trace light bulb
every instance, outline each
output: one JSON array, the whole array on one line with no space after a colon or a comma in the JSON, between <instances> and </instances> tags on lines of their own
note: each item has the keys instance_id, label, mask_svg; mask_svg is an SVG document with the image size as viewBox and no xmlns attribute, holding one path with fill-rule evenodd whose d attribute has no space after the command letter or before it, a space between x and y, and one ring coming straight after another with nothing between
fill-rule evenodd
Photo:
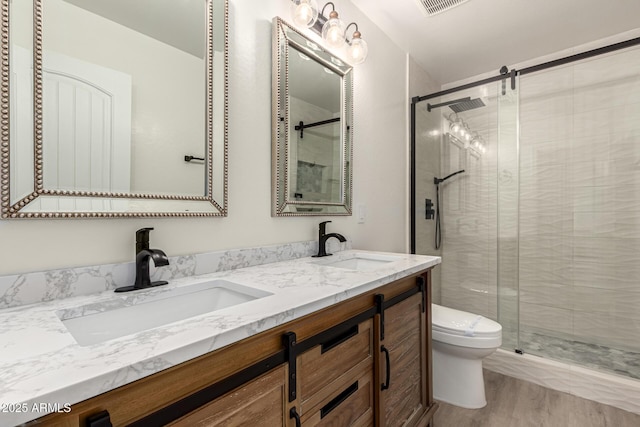
<instances>
[{"instance_id":1,"label":"light bulb","mask_svg":"<svg viewBox=\"0 0 640 427\"><path fill-rule=\"evenodd\" d=\"M294 2L293 11L293 20L295 24L301 27L312 27L315 23L317 19L318 15L318 9L316 0L299 0L297 6Z\"/></svg>"},{"instance_id":2,"label":"light bulb","mask_svg":"<svg viewBox=\"0 0 640 427\"><path fill-rule=\"evenodd\" d=\"M344 23L340 20L336 11L332 11L330 14L330 18L324 25L322 31L322 37L330 48L334 48L337 49L342 47L346 43L345 34L345 27Z\"/></svg>"},{"instance_id":3,"label":"light bulb","mask_svg":"<svg viewBox=\"0 0 640 427\"><path fill-rule=\"evenodd\" d=\"M357 31L353 33L353 37L349 46L347 49L347 54L349 58L354 65L360 64L364 62L367 56L368 52L368 48L367 44L361 37L360 33Z\"/></svg>"}]
</instances>

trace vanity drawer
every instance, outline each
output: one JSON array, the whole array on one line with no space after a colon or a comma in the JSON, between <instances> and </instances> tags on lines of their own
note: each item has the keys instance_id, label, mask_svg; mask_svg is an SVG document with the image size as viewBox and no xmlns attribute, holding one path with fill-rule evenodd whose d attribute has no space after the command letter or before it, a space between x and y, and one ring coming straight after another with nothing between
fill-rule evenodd
<instances>
[{"instance_id":1,"label":"vanity drawer","mask_svg":"<svg viewBox=\"0 0 640 427\"><path fill-rule=\"evenodd\" d=\"M297 359L298 381L298 395L303 407L309 407L305 403L326 386L341 377L348 376L355 369L359 369L364 365L372 366L373 360L373 322L371 318L328 339L323 343L314 347L303 353Z\"/></svg>"},{"instance_id":2,"label":"vanity drawer","mask_svg":"<svg viewBox=\"0 0 640 427\"><path fill-rule=\"evenodd\" d=\"M373 426L374 417L373 408L373 379L372 370L361 371L359 376L356 376L344 386L336 390L318 405L306 412L302 419L302 425L305 427L324 426L333 426L337 427L354 426L362 427L367 426Z\"/></svg>"}]
</instances>

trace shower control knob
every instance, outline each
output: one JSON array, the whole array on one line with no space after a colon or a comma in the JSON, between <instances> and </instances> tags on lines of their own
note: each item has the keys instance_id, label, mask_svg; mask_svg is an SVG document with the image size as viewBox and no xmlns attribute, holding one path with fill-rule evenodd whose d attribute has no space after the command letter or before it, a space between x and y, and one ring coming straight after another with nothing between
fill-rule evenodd
<instances>
[{"instance_id":1,"label":"shower control knob","mask_svg":"<svg viewBox=\"0 0 640 427\"><path fill-rule=\"evenodd\" d=\"M433 204L431 199L425 199L425 219L427 220L434 219L435 215L435 211L433 208Z\"/></svg>"}]
</instances>

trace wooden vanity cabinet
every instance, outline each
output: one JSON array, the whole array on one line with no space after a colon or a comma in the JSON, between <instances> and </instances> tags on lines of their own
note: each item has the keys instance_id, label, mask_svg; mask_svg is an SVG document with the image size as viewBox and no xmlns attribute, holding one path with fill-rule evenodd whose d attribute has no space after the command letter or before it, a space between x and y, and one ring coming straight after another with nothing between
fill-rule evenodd
<instances>
[{"instance_id":1,"label":"wooden vanity cabinet","mask_svg":"<svg viewBox=\"0 0 640 427\"><path fill-rule=\"evenodd\" d=\"M181 364L74 405L69 414L52 414L35 421L30 425L81 426L106 425L87 422L97 414L105 414L112 426L265 426L274 427L357 426L428 426L436 409L431 390L430 270L389 284Z\"/></svg>"},{"instance_id":2,"label":"wooden vanity cabinet","mask_svg":"<svg viewBox=\"0 0 640 427\"><path fill-rule=\"evenodd\" d=\"M257 378L188 414L167 425L174 427L237 426L286 426L288 421L286 397L286 366L283 365Z\"/></svg>"}]
</instances>

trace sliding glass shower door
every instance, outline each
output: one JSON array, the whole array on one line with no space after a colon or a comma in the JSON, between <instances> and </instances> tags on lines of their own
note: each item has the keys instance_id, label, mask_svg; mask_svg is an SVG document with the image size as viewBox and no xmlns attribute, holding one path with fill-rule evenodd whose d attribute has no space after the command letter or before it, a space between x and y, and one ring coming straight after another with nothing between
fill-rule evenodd
<instances>
[{"instance_id":1,"label":"sliding glass shower door","mask_svg":"<svg viewBox=\"0 0 640 427\"><path fill-rule=\"evenodd\" d=\"M640 287L638 279L640 272L640 100L640 44L635 39L486 80L473 87L422 97L415 103L414 138L412 144L415 172L412 248L419 254L442 256L442 264L433 273L433 302L496 319L503 327L503 348L640 379Z\"/></svg>"},{"instance_id":2,"label":"sliding glass shower door","mask_svg":"<svg viewBox=\"0 0 640 427\"><path fill-rule=\"evenodd\" d=\"M415 105L415 249L416 253L441 256L444 261L433 273L433 295L436 303L496 319L503 323L505 344L514 349L517 345L518 320L517 291L517 241L518 207L517 94L511 87L509 78L500 81L422 101Z\"/></svg>"}]
</instances>

